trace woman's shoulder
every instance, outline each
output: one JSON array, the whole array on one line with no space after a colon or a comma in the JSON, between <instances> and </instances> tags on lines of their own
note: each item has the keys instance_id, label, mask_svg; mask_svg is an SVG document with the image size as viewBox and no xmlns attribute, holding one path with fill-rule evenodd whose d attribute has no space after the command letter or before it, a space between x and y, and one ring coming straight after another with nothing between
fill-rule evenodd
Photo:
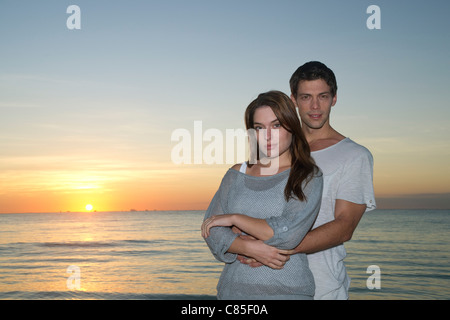
<instances>
[{"instance_id":1,"label":"woman's shoulder","mask_svg":"<svg viewBox=\"0 0 450 320\"><path fill-rule=\"evenodd\" d=\"M223 178L225 180L232 180L236 179L236 178L239 174L241 168L241 164L238 163L229 168L226 172Z\"/></svg>"},{"instance_id":2,"label":"woman's shoulder","mask_svg":"<svg viewBox=\"0 0 450 320\"><path fill-rule=\"evenodd\" d=\"M320 168L316 167L316 168L310 177L308 181L307 179L306 185L311 187L308 188L313 190L317 188L322 189L323 187L323 174Z\"/></svg>"},{"instance_id":3,"label":"woman's shoulder","mask_svg":"<svg viewBox=\"0 0 450 320\"><path fill-rule=\"evenodd\" d=\"M247 162L242 162L244 163L238 163L232 166L230 169L231 170L235 172L237 171L238 172L246 174L248 165Z\"/></svg>"},{"instance_id":4,"label":"woman's shoulder","mask_svg":"<svg viewBox=\"0 0 450 320\"><path fill-rule=\"evenodd\" d=\"M242 165L242 163L238 163L234 165L229 169L232 169L236 171L240 171L240 169Z\"/></svg>"}]
</instances>

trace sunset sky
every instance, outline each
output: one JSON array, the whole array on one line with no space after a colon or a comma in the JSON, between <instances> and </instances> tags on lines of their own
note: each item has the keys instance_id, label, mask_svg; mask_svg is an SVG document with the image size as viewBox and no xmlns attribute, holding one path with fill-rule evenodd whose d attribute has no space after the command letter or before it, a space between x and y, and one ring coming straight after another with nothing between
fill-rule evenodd
<instances>
[{"instance_id":1,"label":"sunset sky","mask_svg":"<svg viewBox=\"0 0 450 320\"><path fill-rule=\"evenodd\" d=\"M448 97L450 81L450 2L446 0L422 1L307 0L145 1L84 1L80 0L26 1L1 0L0 9L0 213L33 212L84 211L87 204L92 204L94 210L205 210L230 164L175 164L170 154L178 142L170 140L174 131L183 128L194 135L194 121L201 121L203 132L213 128L225 135L226 129L244 129L243 115L246 107L259 93L273 89L289 92L289 78L298 66L310 60L321 60L336 73L338 84L338 101L331 114L331 125L343 134L368 148L375 158L374 185L379 208L450 208L450 101ZM381 30L367 29L368 7L374 4L381 8ZM70 30L66 23L71 14L65 11L73 3L81 9L81 29ZM203 150L211 142L204 141Z\"/></svg>"}]
</instances>

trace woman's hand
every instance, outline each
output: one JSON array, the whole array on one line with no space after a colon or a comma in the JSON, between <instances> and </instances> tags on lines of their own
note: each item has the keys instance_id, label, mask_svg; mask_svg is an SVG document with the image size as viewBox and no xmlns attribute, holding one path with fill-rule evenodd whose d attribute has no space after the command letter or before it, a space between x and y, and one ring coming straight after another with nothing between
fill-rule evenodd
<instances>
[{"instance_id":1,"label":"woman's hand","mask_svg":"<svg viewBox=\"0 0 450 320\"><path fill-rule=\"evenodd\" d=\"M267 245L263 241L259 240L248 239L247 245L250 246L249 249L251 253L251 258L243 259L239 259L240 262L248 265L252 267L260 267L261 265L265 265L273 269L282 269L286 263L286 262L290 260L290 255L288 254L289 250L283 250Z\"/></svg>"},{"instance_id":2,"label":"woman's hand","mask_svg":"<svg viewBox=\"0 0 450 320\"><path fill-rule=\"evenodd\" d=\"M283 250L267 245L262 241L255 238L249 235L242 235L241 230L237 227L235 225L239 217L239 214L226 214L220 215L212 216L204 221L201 228L203 238L207 238L209 235L210 228L220 226L228 226L232 227L233 232L240 234L240 239L246 240L248 256L238 255L238 260L242 263L247 264L252 267L257 267L265 265L273 269L282 269L288 260L289 261L292 250Z\"/></svg>"},{"instance_id":3,"label":"woman's hand","mask_svg":"<svg viewBox=\"0 0 450 320\"><path fill-rule=\"evenodd\" d=\"M234 215L232 214L226 214L222 215L218 215L212 216L205 220L202 225L201 227L202 237L206 238L208 237L210 233L210 229L213 227L221 226L225 227L234 225L233 220Z\"/></svg>"}]
</instances>

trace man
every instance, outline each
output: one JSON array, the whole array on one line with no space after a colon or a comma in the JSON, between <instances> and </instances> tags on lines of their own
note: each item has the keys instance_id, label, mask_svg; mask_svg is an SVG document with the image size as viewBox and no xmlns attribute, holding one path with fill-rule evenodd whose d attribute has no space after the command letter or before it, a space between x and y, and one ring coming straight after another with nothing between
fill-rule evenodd
<instances>
[{"instance_id":1,"label":"man","mask_svg":"<svg viewBox=\"0 0 450 320\"><path fill-rule=\"evenodd\" d=\"M304 64L295 71L290 80L291 98L298 109L302 124L302 129L310 146L312 156L324 174L324 185L320 212L312 229L306 236L297 248L288 253L293 254L301 252L308 254L309 265L313 273L316 286L315 299L348 299L348 291L350 282L343 260L347 256L343 243L350 240L364 212L372 210L376 207L373 188L373 159L371 154L367 149L347 138L331 127L330 122L330 112L337 100L337 85L334 73L322 63L314 61ZM228 251L242 254L251 257L264 264L275 261L282 266L289 258L284 252L257 241L242 237ZM250 264L255 267L259 264L240 257L241 262Z\"/></svg>"},{"instance_id":2,"label":"man","mask_svg":"<svg viewBox=\"0 0 450 320\"><path fill-rule=\"evenodd\" d=\"M303 131L311 148L311 154L324 175L324 187L320 212L314 226L294 252L301 252L308 253L308 260L316 282L316 299L348 299L348 291L350 280L345 270L344 260L346 253L343 243L350 240L364 212L372 210L376 208L373 186L373 159L371 154L367 149L344 136L331 127L329 118L331 109L337 102L337 87L335 75L330 69L320 62L309 62L300 67L295 71L290 80L291 98L298 108L301 119Z\"/></svg>"}]
</instances>

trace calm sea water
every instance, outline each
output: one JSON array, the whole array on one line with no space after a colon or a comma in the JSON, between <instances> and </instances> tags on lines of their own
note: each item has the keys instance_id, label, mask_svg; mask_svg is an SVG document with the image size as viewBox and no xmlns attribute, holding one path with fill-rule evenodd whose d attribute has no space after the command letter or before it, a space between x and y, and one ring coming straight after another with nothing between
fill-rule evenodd
<instances>
[{"instance_id":1,"label":"calm sea water","mask_svg":"<svg viewBox=\"0 0 450 320\"><path fill-rule=\"evenodd\" d=\"M145 212L63 213L0 214L0 299L215 299L215 288L223 265L215 261L200 235L199 229L203 218L204 211ZM346 246L348 254L346 265L352 280L350 299L450 299L450 211L425 210L376 210L364 216L353 238ZM380 289L368 289L366 281L373 273L367 273L367 268L372 265L378 266L380 273Z\"/></svg>"}]
</instances>

